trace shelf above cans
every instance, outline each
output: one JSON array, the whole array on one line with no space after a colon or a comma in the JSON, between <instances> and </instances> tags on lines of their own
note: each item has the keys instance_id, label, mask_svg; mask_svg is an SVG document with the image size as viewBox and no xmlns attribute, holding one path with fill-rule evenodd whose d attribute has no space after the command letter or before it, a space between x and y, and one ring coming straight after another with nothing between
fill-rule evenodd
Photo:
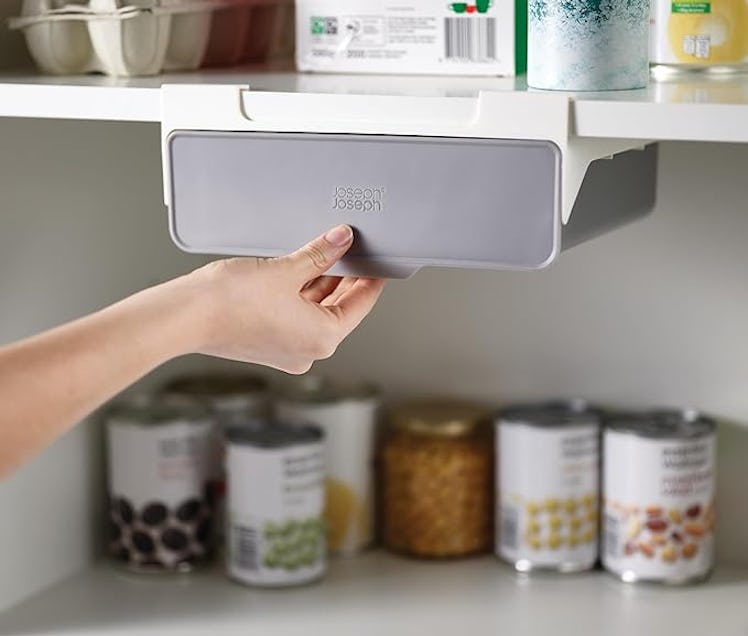
<instances>
[{"instance_id":1,"label":"shelf above cans","mask_svg":"<svg viewBox=\"0 0 748 636\"><path fill-rule=\"evenodd\" d=\"M692 587L674 588L623 584L601 571L574 575L519 575L489 556L447 562L410 560L375 551L360 557L334 561L327 577L318 584L286 590L254 590L226 580L219 568L179 578L122 574L106 564L97 565L4 612L0 618L0 634L52 635L123 634L199 635L278 634L289 636L313 634L404 635L416 633L450 636L461 633L486 634L572 634L580 636L647 634L676 634L683 636L710 634L733 636L745 633L746 614L738 610L748 594L748 569L720 568L708 583Z\"/></svg>"},{"instance_id":2,"label":"shelf above cans","mask_svg":"<svg viewBox=\"0 0 748 636\"><path fill-rule=\"evenodd\" d=\"M418 76L308 75L280 69L246 69L118 79L95 75L63 77L16 73L0 74L0 116L127 121L161 122L161 85L175 83L230 85L249 85L256 91L425 97L475 97L481 92L528 92L523 79ZM576 136L588 138L730 142L748 142L748 75L714 78L691 76L652 83L643 90L571 94L572 131Z\"/></svg>"}]
</instances>

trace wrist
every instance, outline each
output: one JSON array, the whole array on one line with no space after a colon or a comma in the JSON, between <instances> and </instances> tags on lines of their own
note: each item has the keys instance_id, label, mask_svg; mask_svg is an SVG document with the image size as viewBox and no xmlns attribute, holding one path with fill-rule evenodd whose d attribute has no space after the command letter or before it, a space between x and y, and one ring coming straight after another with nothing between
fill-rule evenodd
<instances>
[{"instance_id":1,"label":"wrist","mask_svg":"<svg viewBox=\"0 0 748 636\"><path fill-rule=\"evenodd\" d=\"M140 323L145 323L144 334L154 358L154 365L162 364L173 358L199 351L206 336L210 320L207 314L207 307L202 298L197 287L188 274L143 291L133 296L130 300Z\"/></svg>"}]
</instances>

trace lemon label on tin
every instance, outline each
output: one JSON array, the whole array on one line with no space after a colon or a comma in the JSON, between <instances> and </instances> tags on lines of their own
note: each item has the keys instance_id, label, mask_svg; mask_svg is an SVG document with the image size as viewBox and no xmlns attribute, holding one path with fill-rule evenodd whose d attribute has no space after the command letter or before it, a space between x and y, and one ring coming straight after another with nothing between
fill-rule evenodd
<instances>
[{"instance_id":1,"label":"lemon label on tin","mask_svg":"<svg viewBox=\"0 0 748 636\"><path fill-rule=\"evenodd\" d=\"M705 63L732 64L741 62L748 53L748 4L743 0L712 0L707 3L680 0L671 4L671 14L669 18L667 28L670 47L677 61L688 63ZM673 10L676 5L680 7L680 11ZM702 5L707 5L708 10L703 10Z\"/></svg>"},{"instance_id":2,"label":"lemon label on tin","mask_svg":"<svg viewBox=\"0 0 748 636\"><path fill-rule=\"evenodd\" d=\"M326 483L325 517L328 527L328 546L330 550L335 551L342 548L350 527L356 515L357 503L355 494L350 487L340 480L328 477Z\"/></svg>"},{"instance_id":3,"label":"lemon label on tin","mask_svg":"<svg viewBox=\"0 0 748 636\"><path fill-rule=\"evenodd\" d=\"M671 3L671 13L676 14L707 14L711 13L711 2L705 2L698 0L679 0L679 1Z\"/></svg>"}]
</instances>

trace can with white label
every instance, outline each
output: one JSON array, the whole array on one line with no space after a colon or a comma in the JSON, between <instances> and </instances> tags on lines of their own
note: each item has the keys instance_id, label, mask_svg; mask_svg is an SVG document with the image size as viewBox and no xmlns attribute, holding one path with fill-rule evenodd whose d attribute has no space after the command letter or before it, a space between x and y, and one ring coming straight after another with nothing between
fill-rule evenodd
<instances>
[{"instance_id":1,"label":"can with white label","mask_svg":"<svg viewBox=\"0 0 748 636\"><path fill-rule=\"evenodd\" d=\"M522 572L538 569L548 569L563 572L581 571L594 566L598 553L599 452L600 418L597 412L581 400L508 408L501 413L497 425L497 490L498 494L496 554Z\"/></svg>"},{"instance_id":2,"label":"can with white label","mask_svg":"<svg viewBox=\"0 0 748 636\"><path fill-rule=\"evenodd\" d=\"M340 556L352 556L359 553L372 543L374 535L374 462L376 430L380 406L379 392L371 386L348 388L332 386L319 377L305 378L281 396L275 406L280 419L313 423L325 432L326 471L325 490L325 518L327 526L328 547L331 553Z\"/></svg>"},{"instance_id":3,"label":"can with white label","mask_svg":"<svg viewBox=\"0 0 748 636\"><path fill-rule=\"evenodd\" d=\"M108 456L109 529L108 550L110 556L131 570L142 572L187 572L210 556L213 544L214 508L210 456L213 428L211 420L202 409L179 407L144 399L114 406L106 416Z\"/></svg>"},{"instance_id":4,"label":"can with white label","mask_svg":"<svg viewBox=\"0 0 748 636\"><path fill-rule=\"evenodd\" d=\"M252 426L230 427L227 431L227 507L228 521L226 543L227 572L230 577L245 584L266 587L283 587L307 583L322 577L326 570L326 542L323 515L324 493L324 434L318 427L293 424L280 421L258 420Z\"/></svg>"},{"instance_id":5,"label":"can with white label","mask_svg":"<svg viewBox=\"0 0 748 636\"><path fill-rule=\"evenodd\" d=\"M215 372L177 377L162 388L159 399L168 403L207 409L214 423L214 428L211 446L211 477L215 492L215 536L217 544L221 545L224 539L226 475L225 464L225 429L230 426L244 425L259 417L267 417L270 411L270 394L267 381L259 376L247 373L231 373Z\"/></svg>"},{"instance_id":6,"label":"can with white label","mask_svg":"<svg viewBox=\"0 0 748 636\"><path fill-rule=\"evenodd\" d=\"M643 581L679 584L702 580L712 571L714 557L714 515L716 447L716 422L694 411L663 411L643 414L622 414L608 419L604 435L604 504L602 560L605 568L627 582Z\"/></svg>"}]
</instances>

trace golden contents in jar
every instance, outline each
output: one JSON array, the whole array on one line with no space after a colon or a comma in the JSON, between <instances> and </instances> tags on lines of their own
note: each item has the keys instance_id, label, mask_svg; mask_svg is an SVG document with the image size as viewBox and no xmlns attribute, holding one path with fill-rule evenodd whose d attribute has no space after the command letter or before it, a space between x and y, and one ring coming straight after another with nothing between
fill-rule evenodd
<instances>
[{"instance_id":1,"label":"golden contents in jar","mask_svg":"<svg viewBox=\"0 0 748 636\"><path fill-rule=\"evenodd\" d=\"M395 551L426 557L443 557L463 555L487 550L492 542L493 502L493 447L489 427L484 425L485 419L471 420L480 411L472 410L464 423L447 409L444 414L445 425L438 424L439 413L414 410L396 413L394 429L385 441L381 457L382 480L383 539L386 547ZM407 424L411 421L418 423L412 427Z\"/></svg>"}]
</instances>

